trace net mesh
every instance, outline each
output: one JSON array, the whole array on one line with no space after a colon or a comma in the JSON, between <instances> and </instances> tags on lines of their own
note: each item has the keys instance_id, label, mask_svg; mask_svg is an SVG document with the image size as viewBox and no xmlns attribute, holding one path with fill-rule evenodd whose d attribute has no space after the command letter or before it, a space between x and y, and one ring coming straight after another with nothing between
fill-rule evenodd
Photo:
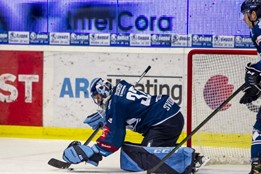
<instances>
[{"instance_id":1,"label":"net mesh","mask_svg":"<svg viewBox=\"0 0 261 174\"><path fill-rule=\"evenodd\" d=\"M243 94L243 91L236 96L226 105L208 122L192 137L192 146L199 152L206 156L210 157L210 163L217 164L242 164L249 163L250 157L250 151L252 127L255 121L256 112L259 107L259 100L247 105L239 104L239 101ZM202 122L206 118L236 90L244 83L245 66L249 62L256 63L259 59L257 55L224 54L208 54L207 53L201 54L197 53L192 55L192 67L192 130Z\"/></svg>"}]
</instances>

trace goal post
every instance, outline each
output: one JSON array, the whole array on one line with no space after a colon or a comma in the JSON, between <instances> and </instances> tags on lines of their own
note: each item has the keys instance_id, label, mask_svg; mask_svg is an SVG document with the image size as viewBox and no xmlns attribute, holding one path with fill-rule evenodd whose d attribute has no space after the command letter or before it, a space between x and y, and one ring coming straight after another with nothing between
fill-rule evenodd
<instances>
[{"instance_id":1,"label":"goal post","mask_svg":"<svg viewBox=\"0 0 261 174\"><path fill-rule=\"evenodd\" d=\"M196 127L221 104L237 89L244 83L245 66L249 62L256 63L259 59L255 50L223 50L219 49L215 50L211 49L196 49L189 51L188 56L187 93L187 132L188 134ZM238 164L249 163L250 157L250 151L252 127L255 121L255 117L259 107L258 101L245 105L239 104L239 100L243 93L238 95L226 105L207 123L187 142L187 145L194 148L199 152L211 158L210 163L219 164Z\"/></svg>"}]
</instances>

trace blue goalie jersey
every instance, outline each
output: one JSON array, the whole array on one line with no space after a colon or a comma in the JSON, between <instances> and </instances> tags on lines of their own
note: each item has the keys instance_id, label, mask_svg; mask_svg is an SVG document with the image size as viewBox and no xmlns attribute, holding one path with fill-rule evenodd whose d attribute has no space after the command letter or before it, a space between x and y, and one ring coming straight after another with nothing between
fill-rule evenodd
<instances>
[{"instance_id":1,"label":"blue goalie jersey","mask_svg":"<svg viewBox=\"0 0 261 174\"><path fill-rule=\"evenodd\" d=\"M145 133L150 127L158 125L162 123L166 120L175 116L179 112L180 108L174 101L173 99L166 95L152 96L136 89L130 84L123 80L116 85L110 98L106 110L106 122L103 131L102 135L98 138L97 143L101 153L106 156L118 150L123 144L126 132L126 128L134 131L140 133Z\"/></svg>"}]
</instances>

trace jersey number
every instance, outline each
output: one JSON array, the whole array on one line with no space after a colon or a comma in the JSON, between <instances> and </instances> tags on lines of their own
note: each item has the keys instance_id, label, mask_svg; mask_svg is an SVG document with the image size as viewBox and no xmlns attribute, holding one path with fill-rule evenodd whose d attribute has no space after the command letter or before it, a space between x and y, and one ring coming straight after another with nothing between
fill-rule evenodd
<instances>
[{"instance_id":1,"label":"jersey number","mask_svg":"<svg viewBox=\"0 0 261 174\"><path fill-rule=\"evenodd\" d=\"M141 91L137 91L137 90L133 88L135 87L130 87L127 94L126 98L129 100L135 101L137 99L141 99L142 97L141 104L142 104L146 106L149 106L150 105L151 97L150 95L146 94L145 93Z\"/></svg>"}]
</instances>

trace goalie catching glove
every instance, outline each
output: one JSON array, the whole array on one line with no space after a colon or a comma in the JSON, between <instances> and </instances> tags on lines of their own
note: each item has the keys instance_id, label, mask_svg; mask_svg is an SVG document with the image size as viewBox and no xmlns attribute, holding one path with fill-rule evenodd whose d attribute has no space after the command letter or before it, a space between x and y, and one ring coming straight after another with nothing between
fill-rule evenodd
<instances>
[{"instance_id":1,"label":"goalie catching glove","mask_svg":"<svg viewBox=\"0 0 261 174\"><path fill-rule=\"evenodd\" d=\"M103 126L105 122L105 112L106 111L103 110L99 111L89 116L88 115L84 121L84 123L88 125L94 130L98 128L99 127L103 127Z\"/></svg>"},{"instance_id":2,"label":"goalie catching glove","mask_svg":"<svg viewBox=\"0 0 261 174\"><path fill-rule=\"evenodd\" d=\"M84 161L91 164L95 166L98 166L99 162L100 161L102 160L102 156L99 152L99 151L95 144L91 147L84 145L83 145L78 141L73 141L64 151L63 155L63 159L67 162L74 164L77 164Z\"/></svg>"},{"instance_id":3,"label":"goalie catching glove","mask_svg":"<svg viewBox=\"0 0 261 174\"><path fill-rule=\"evenodd\" d=\"M240 103L243 104L250 103L253 101L257 100L261 94L261 87L260 83L261 77L261 70L258 69L261 69L261 65L260 63L254 64L248 63L246 67L245 80L245 89L242 91L245 92L245 93L241 99L240 98Z\"/></svg>"}]
</instances>

